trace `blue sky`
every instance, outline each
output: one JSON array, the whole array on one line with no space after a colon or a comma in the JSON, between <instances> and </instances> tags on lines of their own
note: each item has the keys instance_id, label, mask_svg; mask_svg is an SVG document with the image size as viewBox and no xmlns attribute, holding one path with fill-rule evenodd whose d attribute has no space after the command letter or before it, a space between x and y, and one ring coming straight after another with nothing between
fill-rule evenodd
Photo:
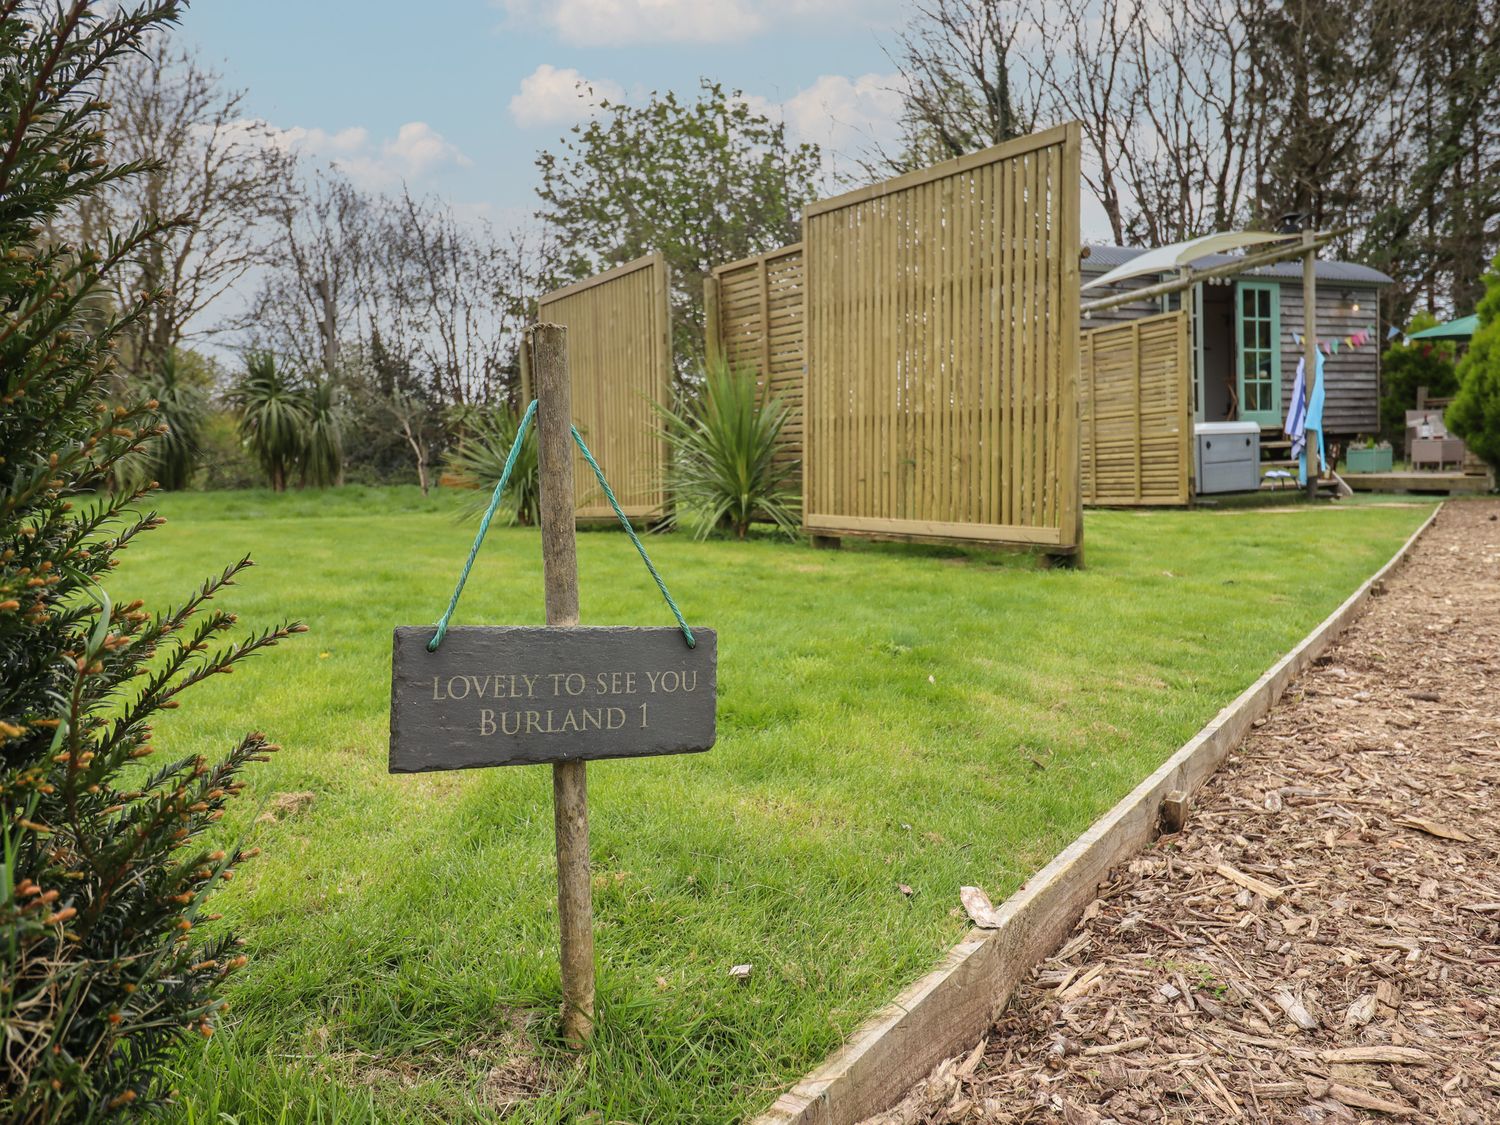
<instances>
[{"instance_id":1,"label":"blue sky","mask_svg":"<svg viewBox=\"0 0 1500 1125\"><path fill-rule=\"evenodd\" d=\"M504 227L532 211L535 151L553 145L590 107L575 91L579 77L607 95L638 101L651 89L693 90L700 75L718 79L786 120L792 133L848 155L889 134L895 108L894 68L885 52L905 15L900 0L361 0L197 0L184 16L180 33L232 86L246 89L245 115L265 120L314 156L335 160L359 183L379 190L409 186L446 197L462 214L486 216Z\"/></svg>"}]
</instances>

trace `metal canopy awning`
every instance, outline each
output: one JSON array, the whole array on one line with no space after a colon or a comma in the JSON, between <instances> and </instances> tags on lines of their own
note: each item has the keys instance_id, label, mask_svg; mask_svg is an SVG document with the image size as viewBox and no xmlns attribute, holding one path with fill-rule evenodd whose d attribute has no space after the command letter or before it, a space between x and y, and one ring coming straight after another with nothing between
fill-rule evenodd
<instances>
[{"instance_id":1,"label":"metal canopy awning","mask_svg":"<svg viewBox=\"0 0 1500 1125\"><path fill-rule=\"evenodd\" d=\"M1217 233L1146 251L1128 262L1084 284L1081 288L1085 290L1110 285L1140 276L1155 275L1176 271L1210 255L1222 254L1269 242L1286 242L1300 249L1300 236L1256 231Z\"/></svg>"},{"instance_id":2,"label":"metal canopy awning","mask_svg":"<svg viewBox=\"0 0 1500 1125\"><path fill-rule=\"evenodd\" d=\"M1081 311L1085 318L1109 308L1188 289L1199 282L1215 278L1237 276L1251 269L1299 257L1306 258L1348 230L1342 229L1320 232L1306 231L1293 235L1246 231L1220 233L1144 252L1121 266L1083 285L1082 289L1112 285L1143 275L1159 275L1176 271L1176 276L1144 287L1121 290L1082 301ZM1223 252L1226 246L1246 248L1269 243L1274 245L1240 255L1226 256ZM1216 262L1195 269L1192 263L1207 258L1216 258Z\"/></svg>"}]
</instances>

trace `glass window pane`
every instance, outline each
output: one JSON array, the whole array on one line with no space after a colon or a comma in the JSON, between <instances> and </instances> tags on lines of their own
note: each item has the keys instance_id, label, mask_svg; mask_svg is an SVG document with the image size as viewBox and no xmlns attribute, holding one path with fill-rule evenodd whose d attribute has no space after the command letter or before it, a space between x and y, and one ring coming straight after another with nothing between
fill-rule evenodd
<instances>
[{"instance_id":1,"label":"glass window pane","mask_svg":"<svg viewBox=\"0 0 1500 1125\"><path fill-rule=\"evenodd\" d=\"M1245 286L1239 290L1239 353L1242 389L1242 412L1264 416L1280 412L1274 374L1281 342L1275 330L1275 316L1276 293L1268 286Z\"/></svg>"}]
</instances>

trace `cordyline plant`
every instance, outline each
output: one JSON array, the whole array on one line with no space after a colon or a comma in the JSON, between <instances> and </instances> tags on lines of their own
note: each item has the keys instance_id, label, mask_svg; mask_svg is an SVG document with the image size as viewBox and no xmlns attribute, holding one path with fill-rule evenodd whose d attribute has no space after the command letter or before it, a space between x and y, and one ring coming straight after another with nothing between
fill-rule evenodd
<instances>
[{"instance_id":1,"label":"cordyline plant","mask_svg":"<svg viewBox=\"0 0 1500 1125\"><path fill-rule=\"evenodd\" d=\"M97 1120L140 1110L164 1098L158 1064L181 1036L212 1033L224 978L245 962L232 936L212 926L204 902L253 852L206 842L229 799L241 791L240 771L275 750L261 734L249 734L219 762L193 756L158 764L152 726L158 712L178 707L182 692L302 627L293 623L234 641L225 637L236 619L208 604L250 562L241 559L168 612L150 614L138 602L115 604L100 584L127 545L163 521L134 507L145 491L109 490L121 458L149 458L164 429L151 404L110 406L114 342L160 294L143 294L132 307L111 308L100 298L110 273L171 224L149 217L97 247L59 245L47 233L64 209L147 166L109 163L94 93L102 74L150 30L176 18L176 5L0 1L0 863L0 1121L25 1123Z\"/></svg>"},{"instance_id":2,"label":"cordyline plant","mask_svg":"<svg viewBox=\"0 0 1500 1125\"><path fill-rule=\"evenodd\" d=\"M677 523L684 509L701 517L696 536L704 539L714 528L730 528L739 539L745 539L754 520L770 522L790 538L797 534L799 520L794 481L800 470L798 461L783 458L782 434L791 412L781 397L764 395L753 372L733 370L723 363L705 365L698 395L685 400L675 412L653 403L663 425L663 436L673 454L668 479L676 505L667 519L668 526Z\"/></svg>"},{"instance_id":3,"label":"cordyline plant","mask_svg":"<svg viewBox=\"0 0 1500 1125\"><path fill-rule=\"evenodd\" d=\"M486 510L517 436L522 416L504 404L487 411L473 411L464 418L465 432L446 458L447 467L461 483L478 491L462 509L462 516L476 518ZM539 523L540 501L539 468L536 433L533 428L528 430L510 476L506 493L507 511L512 521L525 527Z\"/></svg>"}]
</instances>

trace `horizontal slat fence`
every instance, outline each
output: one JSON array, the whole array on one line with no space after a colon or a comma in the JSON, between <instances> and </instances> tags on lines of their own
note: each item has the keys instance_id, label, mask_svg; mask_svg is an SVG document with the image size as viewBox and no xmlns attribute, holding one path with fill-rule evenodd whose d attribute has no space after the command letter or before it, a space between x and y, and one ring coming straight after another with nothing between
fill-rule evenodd
<instances>
[{"instance_id":1,"label":"horizontal slat fence","mask_svg":"<svg viewBox=\"0 0 1500 1125\"><path fill-rule=\"evenodd\" d=\"M1082 333L1080 395L1083 501L1092 505L1155 506L1187 505L1191 499L1192 439L1188 321L1186 311L1149 316Z\"/></svg>"},{"instance_id":2,"label":"horizontal slat fence","mask_svg":"<svg viewBox=\"0 0 1500 1125\"><path fill-rule=\"evenodd\" d=\"M539 303L539 320L566 326L574 421L602 469L627 516L649 520L665 511L667 456L661 421L650 406L654 402L666 406L670 400L672 357L666 264L661 254L652 254L543 296ZM614 518L591 470L574 451L579 517L589 519Z\"/></svg>"},{"instance_id":3,"label":"horizontal slat fence","mask_svg":"<svg viewBox=\"0 0 1500 1125\"><path fill-rule=\"evenodd\" d=\"M1073 123L807 207L803 239L807 284L807 378L804 524L816 536L856 535L1040 545L1060 555L1078 550L1082 539L1077 404L1079 297L1080 135Z\"/></svg>"},{"instance_id":4,"label":"horizontal slat fence","mask_svg":"<svg viewBox=\"0 0 1500 1125\"><path fill-rule=\"evenodd\" d=\"M707 350L710 362L722 358L732 369L753 372L760 384L789 406L789 416L782 433L782 461L799 460L803 454L803 407L806 361L805 338L805 290L802 245L798 244L716 267L706 283Z\"/></svg>"}]
</instances>

